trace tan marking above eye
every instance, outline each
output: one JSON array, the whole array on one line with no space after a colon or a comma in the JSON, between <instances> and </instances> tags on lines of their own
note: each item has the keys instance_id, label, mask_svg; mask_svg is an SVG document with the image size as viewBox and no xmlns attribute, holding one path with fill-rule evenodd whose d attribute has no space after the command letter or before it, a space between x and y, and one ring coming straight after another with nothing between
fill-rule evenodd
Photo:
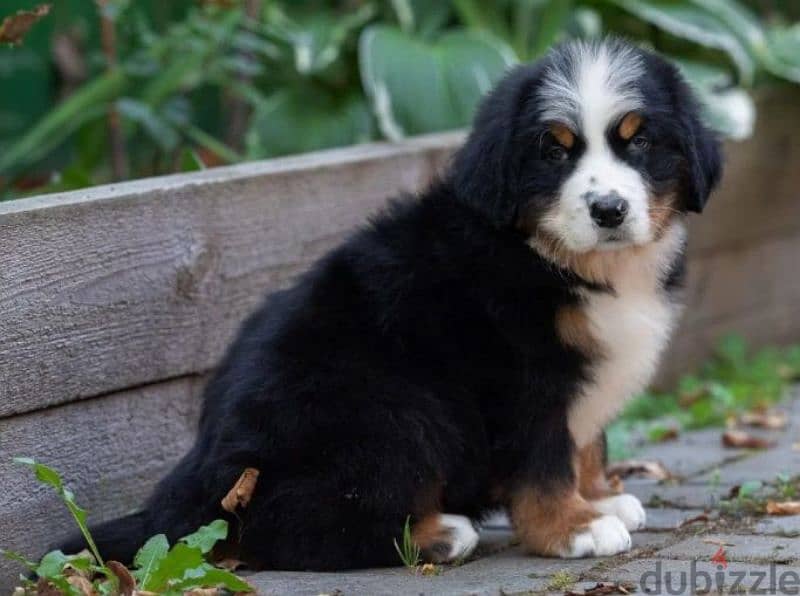
<instances>
[{"instance_id":1,"label":"tan marking above eye","mask_svg":"<svg viewBox=\"0 0 800 596\"><path fill-rule=\"evenodd\" d=\"M563 146L568 149L573 147L575 140L575 135L568 127L562 124L555 123L550 126L550 131L554 138Z\"/></svg>"},{"instance_id":2,"label":"tan marking above eye","mask_svg":"<svg viewBox=\"0 0 800 596\"><path fill-rule=\"evenodd\" d=\"M624 140L630 140L637 132L641 126L643 120L642 116L635 112L630 112L624 116L624 117L620 123L618 130L620 137Z\"/></svg>"}]
</instances>

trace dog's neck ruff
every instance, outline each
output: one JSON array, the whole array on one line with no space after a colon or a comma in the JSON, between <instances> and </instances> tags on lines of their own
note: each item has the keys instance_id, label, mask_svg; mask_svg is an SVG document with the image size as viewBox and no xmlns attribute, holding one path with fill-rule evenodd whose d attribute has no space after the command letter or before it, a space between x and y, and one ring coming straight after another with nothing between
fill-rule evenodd
<instances>
[{"instance_id":1,"label":"dog's neck ruff","mask_svg":"<svg viewBox=\"0 0 800 596\"><path fill-rule=\"evenodd\" d=\"M598 353L591 358L587 378L572 401L569 412L569 427L576 446L581 447L593 441L628 399L645 388L656 371L660 356L668 340L681 308L665 288L665 282L676 259L680 257L685 244L686 230L683 221L675 220L660 239L647 245L614 251L595 252L588 259L578 260L582 276L604 285L611 291L580 289L581 303L591 341L598 346Z\"/></svg>"}]
</instances>

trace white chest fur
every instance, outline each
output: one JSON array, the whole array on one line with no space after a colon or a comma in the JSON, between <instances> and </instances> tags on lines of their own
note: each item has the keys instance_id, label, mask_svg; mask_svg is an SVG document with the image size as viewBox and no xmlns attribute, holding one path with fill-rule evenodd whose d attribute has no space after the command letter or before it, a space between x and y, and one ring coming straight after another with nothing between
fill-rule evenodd
<instances>
[{"instance_id":1,"label":"white chest fur","mask_svg":"<svg viewBox=\"0 0 800 596\"><path fill-rule=\"evenodd\" d=\"M569 411L569 428L577 446L582 447L595 439L604 427L630 397L645 388L655 373L660 356L668 340L680 308L671 301L662 288L663 280L684 242L685 229L682 223L675 223L663 237L629 259L622 259L614 266L610 280L614 292L586 292L584 308L590 331L602 354L591 367L588 381L581 388Z\"/></svg>"}]
</instances>

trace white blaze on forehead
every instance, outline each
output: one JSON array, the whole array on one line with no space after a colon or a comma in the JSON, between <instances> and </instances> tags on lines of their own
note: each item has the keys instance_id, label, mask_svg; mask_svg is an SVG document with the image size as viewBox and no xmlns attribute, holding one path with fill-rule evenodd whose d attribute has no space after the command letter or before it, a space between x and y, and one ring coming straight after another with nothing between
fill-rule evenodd
<instances>
[{"instance_id":1,"label":"white blaze on forehead","mask_svg":"<svg viewBox=\"0 0 800 596\"><path fill-rule=\"evenodd\" d=\"M644 69L640 55L631 47L613 40L603 42L577 41L564 45L556 51L546 69L538 94L542 110L542 119L563 122L582 134L590 145L592 140L602 142L607 126L611 120L642 106L643 99L635 83L642 75Z\"/></svg>"},{"instance_id":2,"label":"white blaze on forehead","mask_svg":"<svg viewBox=\"0 0 800 596\"><path fill-rule=\"evenodd\" d=\"M542 219L541 225L569 249L581 252L603 245L605 232L598 229L590 215L588 197L614 193L628 202L629 211L624 222L615 233L638 245L651 240L652 233L648 215L648 188L641 174L616 156L607 141L607 130L627 113L642 108L644 101L636 83L644 73L642 58L634 48L618 41L612 40L601 42L574 41L555 50L545 70L538 94L542 120L567 125L586 145L572 172L562 183L556 204Z\"/></svg>"}]
</instances>

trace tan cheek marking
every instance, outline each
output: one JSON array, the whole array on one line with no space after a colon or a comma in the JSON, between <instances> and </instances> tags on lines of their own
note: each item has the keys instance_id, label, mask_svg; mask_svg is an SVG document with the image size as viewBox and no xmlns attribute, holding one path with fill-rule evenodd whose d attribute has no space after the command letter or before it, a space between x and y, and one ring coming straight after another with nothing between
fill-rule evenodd
<instances>
[{"instance_id":1,"label":"tan cheek marking","mask_svg":"<svg viewBox=\"0 0 800 596\"><path fill-rule=\"evenodd\" d=\"M642 123L642 117L638 114L634 112L629 112L623 119L620 124L618 129L620 137L626 141L631 139L639 129Z\"/></svg>"},{"instance_id":2,"label":"tan cheek marking","mask_svg":"<svg viewBox=\"0 0 800 596\"><path fill-rule=\"evenodd\" d=\"M600 351L598 343L591 332L590 322L583 308L576 305L571 305L560 308L556 315L556 327L560 338L564 345L577 349L585 355L590 356L598 355Z\"/></svg>"},{"instance_id":3,"label":"tan cheek marking","mask_svg":"<svg viewBox=\"0 0 800 596\"><path fill-rule=\"evenodd\" d=\"M667 194L651 197L648 212L651 224L654 234L656 240L660 239L668 228L670 223L679 215L677 196L673 193L667 193Z\"/></svg>"},{"instance_id":4,"label":"tan cheek marking","mask_svg":"<svg viewBox=\"0 0 800 596\"><path fill-rule=\"evenodd\" d=\"M514 529L524 548L530 553L547 556L558 556L566 550L570 543L573 534L586 528L588 524L600 516L592 507L573 487L551 492L547 492L532 488L521 489L514 493L511 499L510 514Z\"/></svg>"},{"instance_id":5,"label":"tan cheek marking","mask_svg":"<svg viewBox=\"0 0 800 596\"><path fill-rule=\"evenodd\" d=\"M549 127L551 133L561 145L568 149L573 147L575 140L575 135L569 128L561 124L553 124Z\"/></svg>"},{"instance_id":6,"label":"tan cheek marking","mask_svg":"<svg viewBox=\"0 0 800 596\"><path fill-rule=\"evenodd\" d=\"M607 480L604 463L605 459L603 440L599 438L593 442L588 444L578 452L576 466L579 482L579 491L582 497L589 500L594 500L611 496L617 494Z\"/></svg>"}]
</instances>

